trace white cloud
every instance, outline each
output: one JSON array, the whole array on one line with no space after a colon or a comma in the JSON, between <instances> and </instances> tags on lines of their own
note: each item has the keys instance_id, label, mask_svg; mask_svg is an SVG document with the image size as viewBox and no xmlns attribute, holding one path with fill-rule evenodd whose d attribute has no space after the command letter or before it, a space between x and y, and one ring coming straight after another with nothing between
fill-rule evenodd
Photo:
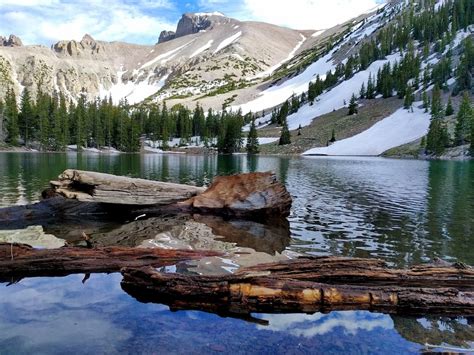
<instances>
[{"instance_id":1,"label":"white cloud","mask_svg":"<svg viewBox=\"0 0 474 355\"><path fill-rule=\"evenodd\" d=\"M0 0L0 6L19 6L23 7L36 6L50 6L58 3L60 1L58 0Z\"/></svg>"},{"instance_id":2,"label":"white cloud","mask_svg":"<svg viewBox=\"0 0 474 355\"><path fill-rule=\"evenodd\" d=\"M296 29L320 29L329 28L352 18L377 6L377 0L293 0L290 2L286 0L244 0L244 5L248 13L253 18L261 21L283 25Z\"/></svg>"},{"instance_id":3,"label":"white cloud","mask_svg":"<svg viewBox=\"0 0 474 355\"><path fill-rule=\"evenodd\" d=\"M80 40L85 33L90 33L95 39L111 41L125 41L135 43L151 44L155 43L161 31L174 29L176 25L174 19L168 20L165 15L176 10L172 2L168 0L137 0L133 3L122 0L116 1L83 0L76 2L53 0L0 0L0 6L5 6L0 11L0 35L17 34L25 44L44 44L48 45L59 40Z\"/></svg>"},{"instance_id":4,"label":"white cloud","mask_svg":"<svg viewBox=\"0 0 474 355\"><path fill-rule=\"evenodd\" d=\"M0 0L0 35L16 34L27 44L50 44L59 40L72 39L80 40L85 33L90 33L95 39L111 41L123 41L146 44L155 43L161 30L174 30L182 12L191 11L219 11L241 20L257 20L298 29L319 29L331 27L375 7L379 0L294 0L290 2L286 0L195 0L186 3L175 0L83 0L79 1L67 0Z\"/></svg>"}]
</instances>

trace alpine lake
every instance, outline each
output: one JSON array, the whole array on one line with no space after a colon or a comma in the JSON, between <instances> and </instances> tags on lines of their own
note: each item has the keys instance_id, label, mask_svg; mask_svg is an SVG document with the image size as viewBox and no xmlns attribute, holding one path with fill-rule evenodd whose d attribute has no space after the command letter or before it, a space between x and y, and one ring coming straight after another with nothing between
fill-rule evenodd
<instances>
[{"instance_id":1,"label":"alpine lake","mask_svg":"<svg viewBox=\"0 0 474 355\"><path fill-rule=\"evenodd\" d=\"M87 234L103 245L152 246L219 250L228 252L245 251L241 259L216 257L164 268L169 272L212 274L230 272L243 265L302 255L332 255L384 259L392 266L403 267L429 262L436 258L474 265L474 162L400 160L377 158L278 157L274 156L154 154L96 154L0 153L0 207L31 203L40 200L42 191L67 167L149 179L199 185L208 185L214 176L254 171L274 171L293 196L292 210L287 224L267 226L256 222L238 222L166 216L158 220L145 216L138 220L114 221L87 226ZM226 318L199 311L172 311L164 304L140 303L120 289L121 274L93 274L83 283L84 275L49 278L26 278L12 284L0 283L0 354L129 353L180 353L191 354L214 353L302 354L313 353L395 354L440 351L462 352L474 349L474 318L458 317L408 317L357 311L305 314L253 314L251 319ZM71 244L81 242L76 230L50 224L41 226L44 232L66 240ZM10 227L0 225L0 234Z\"/></svg>"}]
</instances>

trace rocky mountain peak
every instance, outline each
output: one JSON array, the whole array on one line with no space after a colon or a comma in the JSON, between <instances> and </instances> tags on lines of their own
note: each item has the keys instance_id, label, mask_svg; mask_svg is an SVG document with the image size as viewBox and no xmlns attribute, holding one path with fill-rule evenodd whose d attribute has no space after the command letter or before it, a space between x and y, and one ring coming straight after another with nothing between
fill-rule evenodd
<instances>
[{"instance_id":1,"label":"rocky mountain peak","mask_svg":"<svg viewBox=\"0 0 474 355\"><path fill-rule=\"evenodd\" d=\"M161 43L166 42L175 38L176 36L175 32L171 31L162 31L160 34L159 38L158 43Z\"/></svg>"},{"instance_id":2,"label":"rocky mountain peak","mask_svg":"<svg viewBox=\"0 0 474 355\"><path fill-rule=\"evenodd\" d=\"M8 38L8 40L6 37L0 36L0 46L11 47L18 47L23 45L21 39L15 35L11 34Z\"/></svg>"},{"instance_id":3,"label":"rocky mountain peak","mask_svg":"<svg viewBox=\"0 0 474 355\"><path fill-rule=\"evenodd\" d=\"M78 57L84 54L88 54L93 55L97 54L103 51L104 49L103 45L98 42L89 34L85 34L79 43L75 40L67 41L60 41L53 45L52 49L59 54L71 56Z\"/></svg>"},{"instance_id":4,"label":"rocky mountain peak","mask_svg":"<svg viewBox=\"0 0 474 355\"><path fill-rule=\"evenodd\" d=\"M214 23L222 21L222 19L226 19L225 15L219 12L212 12L208 13L184 13L178 23L177 27L176 32L170 31L162 31L159 38L158 43L162 43L173 39L192 34L211 28Z\"/></svg>"},{"instance_id":5,"label":"rocky mountain peak","mask_svg":"<svg viewBox=\"0 0 474 355\"><path fill-rule=\"evenodd\" d=\"M96 41L93 38L90 34L85 34L81 40L80 43L85 45L88 46L92 46L90 47L97 45Z\"/></svg>"}]
</instances>

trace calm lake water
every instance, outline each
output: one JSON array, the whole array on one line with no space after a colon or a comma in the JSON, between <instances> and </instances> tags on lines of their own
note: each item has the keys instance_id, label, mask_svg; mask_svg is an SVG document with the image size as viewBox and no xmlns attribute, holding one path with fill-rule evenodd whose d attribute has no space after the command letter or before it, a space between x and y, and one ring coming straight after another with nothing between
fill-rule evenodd
<instances>
[{"instance_id":1,"label":"calm lake water","mask_svg":"<svg viewBox=\"0 0 474 355\"><path fill-rule=\"evenodd\" d=\"M201 185L208 184L214 176L240 172L273 170L286 185L294 199L290 222L290 240L283 245L287 252L316 255L334 255L383 258L395 266L408 266L414 263L427 262L437 257L450 261L457 260L474 265L474 162L434 162L364 158L296 158L274 157L163 155L103 155L0 153L0 208L39 200L41 191L67 167L152 179ZM55 278L25 279L11 286L0 284L0 354L37 353L227 353L418 353L434 346L438 348L474 348L474 318L399 317L361 311L282 315L256 314L252 316L269 321L267 326L195 311L172 312L164 305L139 303L121 290L119 274L107 275L93 275L85 284L81 282L83 275Z\"/></svg>"}]
</instances>

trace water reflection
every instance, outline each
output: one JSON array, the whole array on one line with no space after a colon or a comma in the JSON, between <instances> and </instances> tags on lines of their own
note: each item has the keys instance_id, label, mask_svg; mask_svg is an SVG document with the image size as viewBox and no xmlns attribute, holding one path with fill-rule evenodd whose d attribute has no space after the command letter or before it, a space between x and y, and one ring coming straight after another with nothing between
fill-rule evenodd
<instances>
[{"instance_id":1,"label":"water reflection","mask_svg":"<svg viewBox=\"0 0 474 355\"><path fill-rule=\"evenodd\" d=\"M423 349L425 343L441 346L472 347L474 339L470 319L418 318L397 317L361 311L335 312L328 314L253 314L255 318L266 321L267 325L256 324L195 311L170 312L167 306L137 303L120 290L120 274L106 275L93 275L85 284L81 283L82 275L76 275L60 278L48 278L26 279L15 285L7 287L0 285L0 353L103 353L107 352L138 353L162 352L197 353L231 352L236 353L312 353L316 352L345 353L414 353Z\"/></svg>"},{"instance_id":2,"label":"water reflection","mask_svg":"<svg viewBox=\"0 0 474 355\"><path fill-rule=\"evenodd\" d=\"M211 235L204 247L254 250L249 260L260 254L270 258L292 252L319 255L336 255L383 258L400 267L431 260L435 257L474 264L474 253L470 247L474 237L474 162L431 162L375 159L249 157L245 155L227 156L157 155L26 154L0 153L0 206L29 203L38 199L42 190L67 167L166 181L206 185L217 175L241 172L273 170L286 185L294 199L289 226L264 226L256 222L230 221L198 216L166 222L162 219L111 221L97 221L86 229L97 244L143 246L148 243L169 246L175 242L198 246L199 238L191 238L198 224ZM56 279L28 279L9 287L0 286L0 351L17 352L142 352L187 350L193 352L260 352L285 353L338 352L371 353L418 352L425 343L463 347L474 347L472 319L415 318L374 314L367 312L334 312L328 315L253 315L262 321L269 320L268 327L193 311L171 313L166 306L138 303L120 290L120 275L93 275L84 287L80 275ZM76 231L85 226L82 219L64 225L44 224L45 231L72 241L77 239ZM212 273L207 267L209 260L178 266L177 271ZM232 260L222 258L218 267L230 270L235 266Z\"/></svg>"},{"instance_id":3,"label":"water reflection","mask_svg":"<svg viewBox=\"0 0 474 355\"><path fill-rule=\"evenodd\" d=\"M474 237L474 162L432 162L395 160L368 158L350 159L346 158L248 157L244 155L222 156L213 155L199 156L178 154L160 155L140 155L126 154L110 155L88 154L34 154L0 153L0 206L37 201L43 188L65 168L76 168L159 180L202 185L209 184L215 175L252 171L275 171L277 175L286 185L294 199L290 220L291 238L290 250L300 253L344 255L366 257L381 257L398 266L430 261L435 257L459 260L474 265L474 254L466 246Z\"/></svg>"},{"instance_id":4,"label":"water reflection","mask_svg":"<svg viewBox=\"0 0 474 355\"><path fill-rule=\"evenodd\" d=\"M293 246L295 250L308 252L314 254L339 254L363 257L379 256L398 266L430 261L436 256L447 259L459 259L468 263L474 261L473 256L462 246L474 236L469 231L474 222L473 195L474 188L471 163L460 163L464 168L457 166L447 169L452 163L446 162L403 161L380 159L322 159L315 158L301 160L293 164L288 181L291 190L296 191L293 212L291 218L292 236L300 241ZM453 211L464 211L462 215L451 213L445 213L445 206L451 206ZM447 229L438 225L448 220L453 228ZM442 248L443 231L445 240L452 248ZM433 208L433 203L438 199L440 203L437 210ZM449 184L451 192L445 190L443 184ZM299 188L291 188L296 180ZM443 191L440 200L435 197ZM438 163L444 168L436 169ZM449 178L450 170L454 178ZM436 230L433 225L439 226Z\"/></svg>"}]
</instances>

